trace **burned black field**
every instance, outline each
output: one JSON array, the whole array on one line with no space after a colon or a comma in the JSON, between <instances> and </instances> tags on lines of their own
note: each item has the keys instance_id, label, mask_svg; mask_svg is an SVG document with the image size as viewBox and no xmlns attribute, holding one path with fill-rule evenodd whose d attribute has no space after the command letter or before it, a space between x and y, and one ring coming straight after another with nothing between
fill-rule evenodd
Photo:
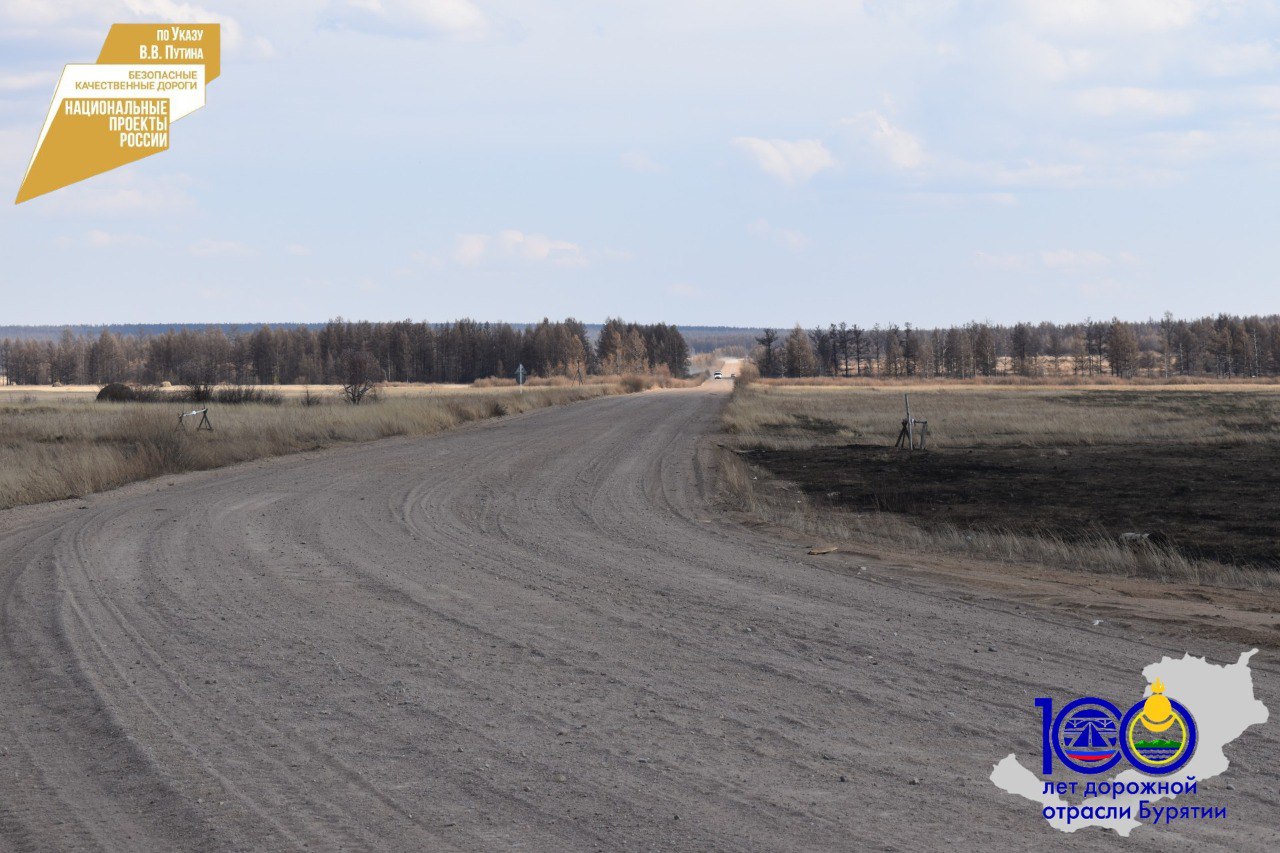
<instances>
[{"instance_id":1,"label":"burned black field","mask_svg":"<svg viewBox=\"0 0 1280 853\"><path fill-rule=\"evenodd\" d=\"M758 424L740 451L742 458L779 479L796 484L814 504L862 513L880 512L898 515L925 529L938 528L1051 537L1068 542L1119 541L1124 534L1147 534L1151 543L1169 546L1188 558L1246 567L1280 569L1280 441L1276 440L1278 400L1269 393L1101 391L1036 395L1012 393L912 393L913 407L931 416L930 449L911 453L892 449L902 396L862 391L802 393L797 389L762 389L757 407L773 403L773 414Z\"/></svg>"},{"instance_id":2,"label":"burned black field","mask_svg":"<svg viewBox=\"0 0 1280 853\"><path fill-rule=\"evenodd\" d=\"M858 511L882 511L905 514L918 523L1033 534L1049 533L1069 541L1144 532L1192 557L1242 565L1280 567L1280 452L1272 445L1249 444L1232 446L1103 447L1081 446L1063 450L1015 447L948 448L912 453L865 445L748 452L747 458L780 478L797 483L812 499Z\"/></svg>"}]
</instances>

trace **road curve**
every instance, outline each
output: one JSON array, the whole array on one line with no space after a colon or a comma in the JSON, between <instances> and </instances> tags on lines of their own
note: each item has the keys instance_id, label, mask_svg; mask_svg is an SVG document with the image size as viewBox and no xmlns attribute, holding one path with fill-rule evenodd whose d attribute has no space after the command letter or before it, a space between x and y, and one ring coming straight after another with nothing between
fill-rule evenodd
<instances>
[{"instance_id":1,"label":"road curve","mask_svg":"<svg viewBox=\"0 0 1280 853\"><path fill-rule=\"evenodd\" d=\"M708 445L724 395L698 390L601 399L491 422L429 439L398 439L151 482L73 502L0 514L0 850L786 850L1277 849L1276 737L1252 729L1230 753L1236 790L1213 789L1231 808L1231 820L1138 831L1126 841L1096 829L1065 837L1046 828L1033 805L997 791L986 779L994 762L1015 751L1033 768L1040 746L1032 697L1094 685L1101 696L1132 694L1141 666L1187 648L1233 661L1238 647L1149 634L1141 641L1105 635L1085 621L954 589L896 582L890 570L836 555L820 558L714 515L708 497L714 459ZM1278 681L1263 654L1254 659L1259 696L1270 704Z\"/></svg>"}]
</instances>

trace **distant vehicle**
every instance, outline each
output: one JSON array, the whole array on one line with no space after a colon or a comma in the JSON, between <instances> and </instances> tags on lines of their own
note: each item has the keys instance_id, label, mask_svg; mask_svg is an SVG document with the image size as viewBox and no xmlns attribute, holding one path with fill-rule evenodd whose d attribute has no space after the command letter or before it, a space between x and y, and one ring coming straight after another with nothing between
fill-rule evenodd
<instances>
[{"instance_id":1,"label":"distant vehicle","mask_svg":"<svg viewBox=\"0 0 1280 853\"><path fill-rule=\"evenodd\" d=\"M712 376L713 379L723 379L724 377L722 371L715 371Z\"/></svg>"}]
</instances>

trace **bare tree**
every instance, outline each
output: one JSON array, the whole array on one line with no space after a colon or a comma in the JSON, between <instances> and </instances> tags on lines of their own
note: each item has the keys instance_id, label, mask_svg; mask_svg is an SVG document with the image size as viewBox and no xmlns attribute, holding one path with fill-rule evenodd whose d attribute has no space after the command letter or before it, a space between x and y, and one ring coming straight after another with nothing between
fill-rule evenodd
<instances>
[{"instance_id":1,"label":"bare tree","mask_svg":"<svg viewBox=\"0 0 1280 853\"><path fill-rule=\"evenodd\" d=\"M178 370L180 381L190 389L191 399L196 402L205 402L212 399L213 391L219 380L220 366L213 356L206 352L199 352L192 358L182 363Z\"/></svg>"},{"instance_id":2,"label":"bare tree","mask_svg":"<svg viewBox=\"0 0 1280 853\"><path fill-rule=\"evenodd\" d=\"M375 387L381 376L380 366L376 358L366 350L349 349L343 352L340 365L342 392L346 400L353 405L359 405Z\"/></svg>"}]
</instances>

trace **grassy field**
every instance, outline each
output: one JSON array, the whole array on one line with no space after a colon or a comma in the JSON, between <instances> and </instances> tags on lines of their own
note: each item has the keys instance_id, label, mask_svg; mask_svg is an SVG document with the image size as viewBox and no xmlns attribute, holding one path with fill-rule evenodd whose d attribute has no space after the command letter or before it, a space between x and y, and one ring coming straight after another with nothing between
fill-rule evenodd
<instances>
[{"instance_id":1,"label":"grassy field","mask_svg":"<svg viewBox=\"0 0 1280 853\"><path fill-rule=\"evenodd\" d=\"M882 539L916 547L1095 570L1208 582L1269 585L1280 581L1280 413L1280 386L1238 385L1064 387L812 386L756 383L738 388L723 417L734 450L726 479L728 497L752 512L823 536ZM903 416L903 390L909 393L913 415L929 422L928 452L907 453L892 450Z\"/></svg>"},{"instance_id":2,"label":"grassy field","mask_svg":"<svg viewBox=\"0 0 1280 853\"><path fill-rule=\"evenodd\" d=\"M432 397L472 393L478 389L516 388L517 384L515 379L500 378L480 380L471 384L379 383L377 393L384 399ZM101 389L101 385L0 385L0 403L45 402L64 400L94 400ZM337 385L284 385L252 386L264 392L290 400L311 397L326 401L339 401L342 395L342 387ZM620 377L590 376L590 384L606 384L638 380L670 386L683 384L678 380L634 376ZM576 383L565 377L529 377L526 388L570 387ZM169 393L180 394L186 390L181 385L160 389Z\"/></svg>"},{"instance_id":3,"label":"grassy field","mask_svg":"<svg viewBox=\"0 0 1280 853\"><path fill-rule=\"evenodd\" d=\"M80 496L159 475L219 467L253 459L389 437L433 434L468 422L640 389L635 382L611 381L581 386L514 388L430 387L391 389L380 401L357 406L344 405L331 392L320 397L321 405L303 405L299 394L289 394L282 404L212 405L213 432L176 429L178 412L192 409L191 403L97 403L91 395L98 389L55 389L45 394L12 387L0 391L0 508Z\"/></svg>"}]
</instances>

